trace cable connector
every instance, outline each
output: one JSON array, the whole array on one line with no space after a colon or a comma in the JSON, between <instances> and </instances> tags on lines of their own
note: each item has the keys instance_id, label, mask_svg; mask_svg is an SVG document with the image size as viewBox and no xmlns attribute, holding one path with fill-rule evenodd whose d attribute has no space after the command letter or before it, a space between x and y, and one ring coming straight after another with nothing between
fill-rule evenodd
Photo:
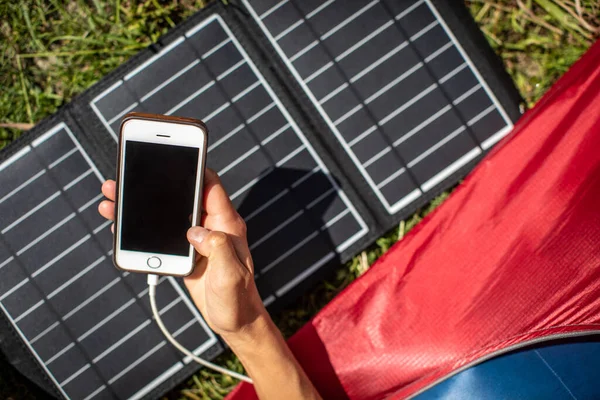
<instances>
[{"instance_id":1,"label":"cable connector","mask_svg":"<svg viewBox=\"0 0 600 400\"><path fill-rule=\"evenodd\" d=\"M198 363L217 372L224 374L245 382L253 383L249 377L227 369L200 358L184 347L172 336L165 326L162 320L156 304L156 289L158 282L158 276L153 274L149 274L147 280L149 292L150 303L154 319L156 320L157 324L165 337L171 344L187 356Z\"/></svg>"}]
</instances>

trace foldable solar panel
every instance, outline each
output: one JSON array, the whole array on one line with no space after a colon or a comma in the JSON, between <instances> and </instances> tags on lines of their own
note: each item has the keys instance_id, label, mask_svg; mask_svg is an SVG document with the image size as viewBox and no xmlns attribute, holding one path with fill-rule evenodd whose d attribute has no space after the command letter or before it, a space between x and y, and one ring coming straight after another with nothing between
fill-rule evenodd
<instances>
[{"instance_id":1,"label":"foldable solar panel","mask_svg":"<svg viewBox=\"0 0 600 400\"><path fill-rule=\"evenodd\" d=\"M458 14L423 0L414 2L252 1L230 7L215 3L124 64L62 110L4 151L0 160L0 316L6 320L0 343L2 350L28 377L55 395L70 398L125 398L156 397L197 368L166 343L151 319L144 276L119 272L111 264L111 227L97 215L100 182L114 174L118 128L122 117L130 110L202 118L209 127L208 166L218 172L237 209L247 222L249 243L256 267L256 280L265 305L273 312L286 304L375 239L404 215L462 176L484 151L510 130L517 105L485 57L471 57L474 42L454 34ZM161 278L158 290L159 307L168 327L184 345L207 358L214 358L223 348L194 307L178 279Z\"/></svg>"}]
</instances>

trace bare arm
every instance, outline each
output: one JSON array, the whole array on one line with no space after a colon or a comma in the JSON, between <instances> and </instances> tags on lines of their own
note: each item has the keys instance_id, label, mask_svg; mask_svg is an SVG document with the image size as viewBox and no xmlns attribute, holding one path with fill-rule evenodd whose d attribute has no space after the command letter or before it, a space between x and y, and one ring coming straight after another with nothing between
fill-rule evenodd
<instances>
[{"instance_id":1,"label":"bare arm","mask_svg":"<svg viewBox=\"0 0 600 400\"><path fill-rule=\"evenodd\" d=\"M232 205L216 173L207 169L205 177L203 227L193 227L188 232L188 239L199 254L193 274L185 279L186 285L196 305L211 328L221 335L241 361L252 379L259 397L264 400L279 399L320 399L319 395L295 358L262 304L254 279L254 267L247 242L245 223ZM109 200L102 202L99 207L100 214L111 221L114 217L115 181L106 181L101 190Z\"/></svg>"}]
</instances>

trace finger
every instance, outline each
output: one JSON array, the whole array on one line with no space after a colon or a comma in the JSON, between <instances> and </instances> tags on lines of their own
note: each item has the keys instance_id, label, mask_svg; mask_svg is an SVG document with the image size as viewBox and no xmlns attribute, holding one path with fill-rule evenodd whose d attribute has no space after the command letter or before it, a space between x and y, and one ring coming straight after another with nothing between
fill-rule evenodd
<instances>
[{"instance_id":1,"label":"finger","mask_svg":"<svg viewBox=\"0 0 600 400\"><path fill-rule=\"evenodd\" d=\"M115 201L116 195L116 182L113 180L107 180L103 183L102 188L102 194L110 200Z\"/></svg>"},{"instance_id":2,"label":"finger","mask_svg":"<svg viewBox=\"0 0 600 400\"><path fill-rule=\"evenodd\" d=\"M111 201L105 200L99 204L98 209L99 212L101 216L109 220L113 221L115 217L115 203Z\"/></svg>"}]
</instances>

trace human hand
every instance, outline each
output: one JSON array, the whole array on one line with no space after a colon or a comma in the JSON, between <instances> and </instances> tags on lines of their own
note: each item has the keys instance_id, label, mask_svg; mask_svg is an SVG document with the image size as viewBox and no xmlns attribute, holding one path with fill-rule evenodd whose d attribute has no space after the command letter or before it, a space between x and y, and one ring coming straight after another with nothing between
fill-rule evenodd
<instances>
[{"instance_id":1,"label":"human hand","mask_svg":"<svg viewBox=\"0 0 600 400\"><path fill-rule=\"evenodd\" d=\"M202 227L192 227L187 234L188 239L198 253L195 268L192 274L184 279L186 285L196 305L211 328L227 340L228 336L234 336L246 330L254 322L261 318L268 318L254 281L254 268L246 237L246 225L233 206L215 171L207 169L205 174L203 200ZM102 186L102 193L109 199L100 203L99 211L102 216L110 220L114 220L115 212L116 182L108 179Z\"/></svg>"}]
</instances>

